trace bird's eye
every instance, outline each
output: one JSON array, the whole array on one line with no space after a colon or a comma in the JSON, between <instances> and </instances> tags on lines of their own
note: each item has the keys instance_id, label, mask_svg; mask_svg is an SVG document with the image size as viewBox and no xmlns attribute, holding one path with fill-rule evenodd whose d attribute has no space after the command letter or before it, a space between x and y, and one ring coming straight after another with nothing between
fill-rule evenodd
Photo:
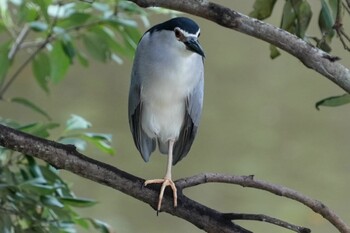
<instances>
[{"instance_id":1,"label":"bird's eye","mask_svg":"<svg viewBox=\"0 0 350 233\"><path fill-rule=\"evenodd\" d=\"M178 28L174 28L176 29L174 30L176 38L180 39L178 38L180 38L182 34L180 30Z\"/></svg>"},{"instance_id":2,"label":"bird's eye","mask_svg":"<svg viewBox=\"0 0 350 233\"><path fill-rule=\"evenodd\" d=\"M198 38L199 38L201 34L199 31Z\"/></svg>"}]
</instances>

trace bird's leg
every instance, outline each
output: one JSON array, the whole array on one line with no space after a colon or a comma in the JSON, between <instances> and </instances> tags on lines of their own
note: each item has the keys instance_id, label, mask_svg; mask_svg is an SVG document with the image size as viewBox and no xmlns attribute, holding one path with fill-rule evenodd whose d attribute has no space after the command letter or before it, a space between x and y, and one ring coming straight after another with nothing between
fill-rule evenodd
<instances>
[{"instance_id":1,"label":"bird's leg","mask_svg":"<svg viewBox=\"0 0 350 233\"><path fill-rule=\"evenodd\" d=\"M173 181L172 182L171 172L173 157L173 148L175 141L176 140L169 140L169 145L168 156L166 172L164 179L157 179L149 180L145 181L144 185L146 186L146 185L154 183L162 183L162 185L160 191L158 204L157 209L157 214L160 210L162 201L164 193L165 188L169 185L172 189L173 191L174 205L175 208L177 205L177 189Z\"/></svg>"}]
</instances>

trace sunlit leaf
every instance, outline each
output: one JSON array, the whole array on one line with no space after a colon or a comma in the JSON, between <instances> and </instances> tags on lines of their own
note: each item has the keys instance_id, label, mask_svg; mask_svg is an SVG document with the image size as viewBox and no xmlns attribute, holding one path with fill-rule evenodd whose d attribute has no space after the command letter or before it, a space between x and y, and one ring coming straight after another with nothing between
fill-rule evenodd
<instances>
[{"instance_id":1,"label":"sunlit leaf","mask_svg":"<svg viewBox=\"0 0 350 233\"><path fill-rule=\"evenodd\" d=\"M343 105L350 103L350 94L346 94L339 96L335 96L329 97L319 101L315 104L316 109L319 110L321 109L318 107L322 106L335 107Z\"/></svg>"},{"instance_id":2,"label":"sunlit leaf","mask_svg":"<svg viewBox=\"0 0 350 233\"><path fill-rule=\"evenodd\" d=\"M51 120L51 117L43 110L38 106L32 102L25 98L19 97L15 97L10 99L11 102L17 103L27 107L36 112L39 113L44 116L49 120Z\"/></svg>"},{"instance_id":3,"label":"sunlit leaf","mask_svg":"<svg viewBox=\"0 0 350 233\"><path fill-rule=\"evenodd\" d=\"M35 31L40 32L48 30L49 27L48 24L41 21L32 21L34 22L30 22L29 25L31 29Z\"/></svg>"},{"instance_id":4,"label":"sunlit leaf","mask_svg":"<svg viewBox=\"0 0 350 233\"><path fill-rule=\"evenodd\" d=\"M34 58L32 63L32 67L33 73L37 82L42 89L46 92L49 93L48 82L51 73L49 56L44 52L39 52Z\"/></svg>"},{"instance_id":5,"label":"sunlit leaf","mask_svg":"<svg viewBox=\"0 0 350 233\"><path fill-rule=\"evenodd\" d=\"M75 115L73 114L69 120L67 120L66 125L66 131L73 130L82 129L86 129L91 127L93 125L82 117L77 115Z\"/></svg>"},{"instance_id":6,"label":"sunlit leaf","mask_svg":"<svg viewBox=\"0 0 350 233\"><path fill-rule=\"evenodd\" d=\"M253 10L249 15L252 17L262 20L267 18L270 17L271 14L274 6L276 2L276 0L255 0L255 2L253 6Z\"/></svg>"},{"instance_id":7,"label":"sunlit leaf","mask_svg":"<svg viewBox=\"0 0 350 233\"><path fill-rule=\"evenodd\" d=\"M51 79L54 83L58 83L59 82L64 78L66 73L68 70L70 63L69 57L66 54L60 41L57 42L53 44L53 48L49 55L50 56L51 72Z\"/></svg>"},{"instance_id":8,"label":"sunlit leaf","mask_svg":"<svg viewBox=\"0 0 350 233\"><path fill-rule=\"evenodd\" d=\"M85 150L87 145L86 141L83 140L79 138L75 138L70 137L66 138L63 138L59 140L60 143L68 145L74 145L78 150L83 151Z\"/></svg>"},{"instance_id":9,"label":"sunlit leaf","mask_svg":"<svg viewBox=\"0 0 350 233\"><path fill-rule=\"evenodd\" d=\"M115 154L115 151L110 144L111 144L112 139L112 135L108 134L90 133L85 133L83 138L92 143L99 149L102 151L111 155Z\"/></svg>"}]
</instances>

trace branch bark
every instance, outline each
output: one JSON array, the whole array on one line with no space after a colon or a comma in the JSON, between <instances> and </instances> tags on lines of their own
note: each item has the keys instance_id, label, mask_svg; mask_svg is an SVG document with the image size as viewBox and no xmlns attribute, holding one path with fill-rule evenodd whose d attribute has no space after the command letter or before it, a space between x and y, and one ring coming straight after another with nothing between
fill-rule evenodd
<instances>
[{"instance_id":1,"label":"branch bark","mask_svg":"<svg viewBox=\"0 0 350 233\"><path fill-rule=\"evenodd\" d=\"M190 177L181 179L175 182L178 190L178 207L174 209L172 201L172 193L166 191L162 206L163 211L186 220L207 232L224 233L248 233L249 231L232 222L232 220L242 219L249 220L258 220L267 222L284 227L297 232L309 232L309 229L291 224L284 221L263 215L224 213L217 211L188 198L183 193L183 189L208 182L212 182L236 184L246 187L250 187L263 190L292 199L304 204L310 208L315 212L320 214L337 228L341 233L349 233L350 229L342 219L321 202L312 199L294 190L278 185L259 180L255 180L252 176L239 176L227 175L216 173L206 173L197 175ZM143 185L145 180L128 173L117 168L85 156L77 151L75 147L71 145L65 145L52 141L36 137L10 128L0 124L0 146L42 159L58 169L63 169L104 185L111 187L148 204L156 210L159 191L159 185L151 185L146 187Z\"/></svg>"},{"instance_id":2,"label":"branch bark","mask_svg":"<svg viewBox=\"0 0 350 233\"><path fill-rule=\"evenodd\" d=\"M90 158L85 156L77 151L74 146L60 144L56 142L36 137L7 127L0 124L0 146L42 159L58 169L63 169L104 185L111 187L148 204L155 209L158 201L159 185L151 185L144 187L144 179L132 175L112 166ZM174 208L172 202L172 194L169 192L165 192L162 207L163 211L186 220L207 232L224 233L248 233L251 232L233 223L230 218L226 217L224 214L203 205L188 198L181 193L178 193L178 207Z\"/></svg>"},{"instance_id":3,"label":"branch bark","mask_svg":"<svg viewBox=\"0 0 350 233\"><path fill-rule=\"evenodd\" d=\"M350 70L338 62L336 62L339 58L331 55L311 45L294 35L270 24L249 17L236 11L212 2L205 0L178 0L174 1L162 0L129 0L144 8L155 6L180 11L207 19L216 23L224 27L232 29L267 42L272 44L287 52L297 58L307 67L313 69L333 82L350 94Z\"/></svg>"}]
</instances>

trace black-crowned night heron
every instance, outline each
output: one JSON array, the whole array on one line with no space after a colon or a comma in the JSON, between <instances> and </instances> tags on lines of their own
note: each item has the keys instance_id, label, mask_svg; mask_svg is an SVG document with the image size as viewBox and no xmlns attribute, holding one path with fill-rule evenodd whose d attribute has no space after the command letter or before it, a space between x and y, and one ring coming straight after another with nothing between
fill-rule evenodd
<instances>
[{"instance_id":1,"label":"black-crowned night heron","mask_svg":"<svg viewBox=\"0 0 350 233\"><path fill-rule=\"evenodd\" d=\"M137 48L131 75L128 112L130 127L135 144L143 159L147 162L155 149L157 141L160 152L169 155L164 179L146 180L144 185L155 183L162 184L159 196L157 211L160 210L163 196L166 186L171 186L174 198L174 207L177 207L177 190L171 176L171 167L187 155L195 138L203 106L204 72L203 61L204 53L198 41L200 30L199 26L189 18L179 17L151 27L142 37Z\"/></svg>"}]
</instances>

